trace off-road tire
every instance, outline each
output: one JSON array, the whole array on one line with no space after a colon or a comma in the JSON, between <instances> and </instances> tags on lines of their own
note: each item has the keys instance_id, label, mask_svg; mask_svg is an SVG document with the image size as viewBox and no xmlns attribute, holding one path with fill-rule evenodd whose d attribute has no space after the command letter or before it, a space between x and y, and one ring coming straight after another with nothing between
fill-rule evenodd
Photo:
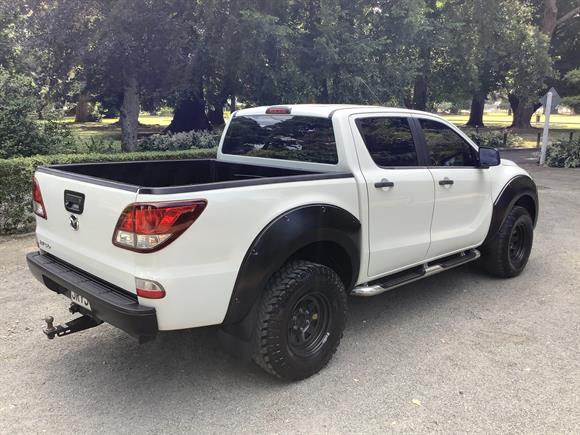
<instances>
[{"instance_id":1,"label":"off-road tire","mask_svg":"<svg viewBox=\"0 0 580 435\"><path fill-rule=\"evenodd\" d=\"M304 379L320 371L330 360L336 351L343 334L346 321L347 305L347 297L343 283L335 271L323 265L307 261L292 261L280 269L269 281L258 309L258 316L253 346L253 360L267 372L281 379L292 381ZM304 338L307 334L302 330L310 328L323 335L318 336L317 346L313 346L311 354L301 348L301 344L296 342ZM311 299L315 302L320 298L320 306L325 305L328 312L323 314L323 309L316 311L316 305L308 304ZM296 328L300 320L302 328ZM306 319L305 312L310 313Z\"/></svg>"},{"instance_id":2,"label":"off-road tire","mask_svg":"<svg viewBox=\"0 0 580 435\"><path fill-rule=\"evenodd\" d=\"M517 276L522 272L528 261L533 242L533 222L528 211L524 207L516 206L510 212L496 235L487 243L482 248L482 263L486 271L495 276L503 278L509 278Z\"/></svg>"}]
</instances>

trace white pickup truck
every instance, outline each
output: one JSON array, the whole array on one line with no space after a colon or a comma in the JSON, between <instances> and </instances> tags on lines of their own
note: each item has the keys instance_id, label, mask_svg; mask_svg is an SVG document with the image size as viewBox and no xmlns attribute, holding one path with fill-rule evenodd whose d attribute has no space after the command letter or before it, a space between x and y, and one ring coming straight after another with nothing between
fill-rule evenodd
<instances>
[{"instance_id":1,"label":"white pickup truck","mask_svg":"<svg viewBox=\"0 0 580 435\"><path fill-rule=\"evenodd\" d=\"M512 162L500 159L497 149L478 146L457 128L435 115L411 110L349 105L294 105L245 109L234 113L221 139L217 159L40 166L34 176L33 199L39 251L28 255L29 269L48 289L72 299L71 312L83 315L56 327L50 317L44 331L50 339L108 322L144 342L159 332L219 324L226 343L245 352L264 369L280 378L295 380L311 376L327 364L338 347L346 323L347 295L370 296L478 259L490 273L506 278L516 276L524 269L530 253L538 209L537 189L529 174Z\"/></svg>"}]
</instances>

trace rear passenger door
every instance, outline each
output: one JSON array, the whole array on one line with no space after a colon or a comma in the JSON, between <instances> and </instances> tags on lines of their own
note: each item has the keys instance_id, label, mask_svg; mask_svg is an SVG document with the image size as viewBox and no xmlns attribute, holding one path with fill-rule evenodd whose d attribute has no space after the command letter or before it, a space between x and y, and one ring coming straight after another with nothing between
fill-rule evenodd
<instances>
[{"instance_id":1,"label":"rear passenger door","mask_svg":"<svg viewBox=\"0 0 580 435\"><path fill-rule=\"evenodd\" d=\"M431 233L431 243L427 257L432 258L478 245L483 241L488 231L492 213L492 206L489 170L478 168L477 150L451 127L435 119L418 118L414 121L419 124L429 169L433 175L435 194L435 203Z\"/></svg>"},{"instance_id":2,"label":"rear passenger door","mask_svg":"<svg viewBox=\"0 0 580 435\"><path fill-rule=\"evenodd\" d=\"M369 235L368 233L370 255L368 269L368 278L374 278L422 261L427 253L430 241L430 228L434 202L434 189L432 175L425 166L420 166L420 158L408 118L402 116L372 115L358 115L351 121L360 165L366 184L368 197Z\"/></svg>"}]
</instances>

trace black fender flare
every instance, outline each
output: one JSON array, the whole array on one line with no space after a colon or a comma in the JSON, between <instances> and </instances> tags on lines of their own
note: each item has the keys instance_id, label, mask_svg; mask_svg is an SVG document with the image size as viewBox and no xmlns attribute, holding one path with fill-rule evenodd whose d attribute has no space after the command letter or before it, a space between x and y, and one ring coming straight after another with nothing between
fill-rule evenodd
<instances>
[{"instance_id":1,"label":"black fender flare","mask_svg":"<svg viewBox=\"0 0 580 435\"><path fill-rule=\"evenodd\" d=\"M273 274L283 266L285 262L301 249L315 242L333 242L345 250L353 267L351 287L358 277L360 265L361 227L360 221L348 211L336 206L325 204L313 204L294 208L278 216L269 223L254 240L247 252L239 270L226 315L223 324L232 324L243 320L250 312L263 291L267 282Z\"/></svg>"},{"instance_id":2,"label":"black fender flare","mask_svg":"<svg viewBox=\"0 0 580 435\"><path fill-rule=\"evenodd\" d=\"M538 197L536 184L529 176L523 175L518 175L510 180L505 186L494 203L492 217L489 230L483 245L484 245L494 238L503 224L513 206L525 197L529 197L533 211L532 216L534 228L537 222L539 210Z\"/></svg>"}]
</instances>

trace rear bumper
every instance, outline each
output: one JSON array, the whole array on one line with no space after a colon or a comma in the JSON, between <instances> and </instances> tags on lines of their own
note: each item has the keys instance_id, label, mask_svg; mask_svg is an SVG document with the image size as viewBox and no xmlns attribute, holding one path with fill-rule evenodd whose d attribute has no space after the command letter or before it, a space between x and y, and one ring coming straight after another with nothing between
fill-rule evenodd
<instances>
[{"instance_id":1,"label":"rear bumper","mask_svg":"<svg viewBox=\"0 0 580 435\"><path fill-rule=\"evenodd\" d=\"M143 342L153 339L158 331L157 317L155 308L147 307L139 304L137 298L110 284L102 281L50 255L38 251L27 255L28 266L33 275L48 288L57 293L70 297L71 290L83 296L91 303L91 315L124 331Z\"/></svg>"}]
</instances>

